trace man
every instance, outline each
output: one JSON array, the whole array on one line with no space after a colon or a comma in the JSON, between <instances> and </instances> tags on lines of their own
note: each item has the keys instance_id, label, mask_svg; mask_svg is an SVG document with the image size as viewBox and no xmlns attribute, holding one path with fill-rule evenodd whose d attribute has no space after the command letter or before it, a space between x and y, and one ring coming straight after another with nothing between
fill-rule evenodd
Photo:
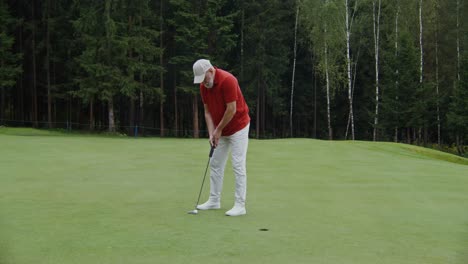
<instances>
[{"instance_id":1,"label":"man","mask_svg":"<svg viewBox=\"0 0 468 264\"><path fill-rule=\"evenodd\" d=\"M223 185L224 171L230 149L233 169L236 181L235 192L235 202L233 208L225 213L229 216L238 216L247 214L245 206L247 178L246 171L246 157L248 145L248 138L250 122L249 110L241 91L237 80L233 75L226 71L212 66L209 60L204 59L200 59L193 64L194 84L200 84L200 90L201 96L204 106L204 113L209 135L209 141L211 145L216 148L211 159L210 168L210 195L208 201L202 205L197 205L197 209L203 210L216 209L220 209L221 194Z\"/></svg>"}]
</instances>

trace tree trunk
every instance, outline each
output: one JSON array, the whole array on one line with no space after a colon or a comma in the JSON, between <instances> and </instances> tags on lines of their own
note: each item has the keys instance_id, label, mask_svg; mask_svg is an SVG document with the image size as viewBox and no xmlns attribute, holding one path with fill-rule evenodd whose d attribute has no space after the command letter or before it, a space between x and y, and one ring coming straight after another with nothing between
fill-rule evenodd
<instances>
[{"instance_id":1,"label":"tree trunk","mask_svg":"<svg viewBox=\"0 0 468 264\"><path fill-rule=\"evenodd\" d=\"M145 128L144 130L145 124L145 120L144 99L144 95L143 90L140 89L139 100L139 109L137 117L137 125L142 135L145 135ZM139 18L139 24L140 28L143 28L142 15L144 11L143 10L143 6L141 6ZM144 81L144 77L142 72L140 70L139 78L139 80L143 85ZM143 63L143 59L141 54L140 53L139 58L140 63Z\"/></svg>"},{"instance_id":2,"label":"tree trunk","mask_svg":"<svg viewBox=\"0 0 468 264\"><path fill-rule=\"evenodd\" d=\"M244 61L244 36L245 16L244 5L244 1L242 1L241 6L242 10L241 11L241 32L240 54L240 81L241 87L243 87L244 81L244 65L243 67Z\"/></svg>"},{"instance_id":3,"label":"tree trunk","mask_svg":"<svg viewBox=\"0 0 468 264\"><path fill-rule=\"evenodd\" d=\"M423 136L423 142L424 146L427 146L428 140L428 128L426 127L424 127Z\"/></svg>"},{"instance_id":4,"label":"tree trunk","mask_svg":"<svg viewBox=\"0 0 468 264\"><path fill-rule=\"evenodd\" d=\"M161 89L159 113L160 113L160 137L164 137L165 134L164 123L164 74L162 70L160 73L160 89ZM163 4L164 0L161 0L160 3L160 37L159 35L160 41L160 48L162 51L164 47L163 44L163 13L164 15L163 8ZM161 52L160 55L160 66L163 67L163 52Z\"/></svg>"},{"instance_id":5,"label":"tree trunk","mask_svg":"<svg viewBox=\"0 0 468 264\"><path fill-rule=\"evenodd\" d=\"M4 125L5 123L4 119L5 119L4 115L5 103L5 93L6 87L4 87L0 86L0 125ZM0 59L0 66L3 67L4 67L4 63L3 59Z\"/></svg>"},{"instance_id":6,"label":"tree trunk","mask_svg":"<svg viewBox=\"0 0 468 264\"><path fill-rule=\"evenodd\" d=\"M18 109L17 107L18 113L18 118L20 121L20 125L24 126L24 86L23 82L24 80L23 75L23 71L21 71L17 82L18 86ZM23 24L21 24L19 30L19 45L20 53L24 54L23 45Z\"/></svg>"},{"instance_id":7,"label":"tree trunk","mask_svg":"<svg viewBox=\"0 0 468 264\"><path fill-rule=\"evenodd\" d=\"M72 111L69 113L75 113L75 118L77 125L78 128L80 128L82 119L81 120L81 116L80 112L82 107L81 108L82 101L81 99L77 99L76 106L76 111L72 112Z\"/></svg>"},{"instance_id":8,"label":"tree trunk","mask_svg":"<svg viewBox=\"0 0 468 264\"><path fill-rule=\"evenodd\" d=\"M376 91L375 89L376 96L375 101L376 103L374 120L373 141L377 140L378 119L379 109L379 42L380 22L380 18L381 2L382 1L378 0L378 7L377 16L376 18L375 5L375 1L377 0L373 0L373 25L374 39L375 61L375 83Z\"/></svg>"},{"instance_id":9,"label":"tree trunk","mask_svg":"<svg viewBox=\"0 0 468 264\"><path fill-rule=\"evenodd\" d=\"M313 131L313 138L317 139L317 76L315 70L315 68L312 73L314 86L314 114Z\"/></svg>"},{"instance_id":10,"label":"tree trunk","mask_svg":"<svg viewBox=\"0 0 468 264\"><path fill-rule=\"evenodd\" d=\"M73 101L71 95L68 96L67 107L68 111L67 112L67 130L71 130L72 128L73 123L72 120L72 111Z\"/></svg>"},{"instance_id":11,"label":"tree trunk","mask_svg":"<svg viewBox=\"0 0 468 264\"><path fill-rule=\"evenodd\" d=\"M165 136L164 119L164 107L163 100L161 97L159 110L160 114L160 137L164 137ZM161 91L163 90L161 86Z\"/></svg>"},{"instance_id":12,"label":"tree trunk","mask_svg":"<svg viewBox=\"0 0 468 264\"><path fill-rule=\"evenodd\" d=\"M439 101L440 103L439 86L439 49L438 44L439 46L438 37L438 32L439 28L438 17L436 18L436 22L435 41L436 41L435 45L435 49L436 55L435 53L436 67L436 98L437 118L437 133L438 145L440 148L441 144L441 127L440 112L440 108Z\"/></svg>"},{"instance_id":13,"label":"tree trunk","mask_svg":"<svg viewBox=\"0 0 468 264\"><path fill-rule=\"evenodd\" d=\"M413 140L411 140L417 144L415 145L419 145L418 135L417 131L419 130L417 128L413 128Z\"/></svg>"},{"instance_id":14,"label":"tree trunk","mask_svg":"<svg viewBox=\"0 0 468 264\"><path fill-rule=\"evenodd\" d=\"M110 40L112 36L112 34L111 30L109 26L111 19L110 15L111 9L112 0L106 0L105 3L105 18L106 22L105 24L106 44L107 52L106 57L106 61L110 66L111 60L111 49ZM116 131L115 124L113 95L111 94L107 100L108 100L108 131L110 132L114 132ZM122 103L122 100L120 100L120 103ZM125 123L120 123L123 124Z\"/></svg>"},{"instance_id":15,"label":"tree trunk","mask_svg":"<svg viewBox=\"0 0 468 264\"><path fill-rule=\"evenodd\" d=\"M423 79L423 30L422 11L422 0L420 0L419 7L419 15L420 35L419 39L420 49L420 84L422 87Z\"/></svg>"},{"instance_id":16,"label":"tree trunk","mask_svg":"<svg viewBox=\"0 0 468 264\"><path fill-rule=\"evenodd\" d=\"M198 109L198 96L197 94L193 94L193 115L193 122L194 138L199 138L199 121L198 114L199 116Z\"/></svg>"},{"instance_id":17,"label":"tree trunk","mask_svg":"<svg viewBox=\"0 0 468 264\"><path fill-rule=\"evenodd\" d=\"M459 18L460 4L460 0L457 0L456 5L456 14L457 12L456 16L457 38L457 80L459 83L460 79L460 33L460 25Z\"/></svg>"},{"instance_id":18,"label":"tree trunk","mask_svg":"<svg viewBox=\"0 0 468 264\"><path fill-rule=\"evenodd\" d=\"M139 102L139 110L137 124L139 128L139 129L144 136L145 133L145 120L144 101L144 95L143 91L140 91Z\"/></svg>"},{"instance_id":19,"label":"tree trunk","mask_svg":"<svg viewBox=\"0 0 468 264\"><path fill-rule=\"evenodd\" d=\"M354 122L353 111L352 85L351 61L350 54L350 33L351 35L350 28L349 13L348 0L345 0L346 14L346 41L347 51L346 58L347 66L348 88L349 111L350 120L351 124L351 130L352 140L355 140Z\"/></svg>"},{"instance_id":20,"label":"tree trunk","mask_svg":"<svg viewBox=\"0 0 468 264\"><path fill-rule=\"evenodd\" d=\"M462 147L464 146L461 146L461 142L460 137L458 131L456 134L456 146L458 155L462 156L463 155L463 151Z\"/></svg>"},{"instance_id":21,"label":"tree trunk","mask_svg":"<svg viewBox=\"0 0 468 264\"><path fill-rule=\"evenodd\" d=\"M398 128L399 127L395 126L394 131L394 142L397 143L398 143Z\"/></svg>"},{"instance_id":22,"label":"tree trunk","mask_svg":"<svg viewBox=\"0 0 468 264\"><path fill-rule=\"evenodd\" d=\"M131 97L130 99L129 114L129 121L128 134L134 136L135 136L135 128L136 124L135 119L135 99Z\"/></svg>"},{"instance_id":23,"label":"tree trunk","mask_svg":"<svg viewBox=\"0 0 468 264\"><path fill-rule=\"evenodd\" d=\"M114 132L116 131L115 126L114 107L113 100L111 97L108 102L108 110L109 128L109 132Z\"/></svg>"},{"instance_id":24,"label":"tree trunk","mask_svg":"<svg viewBox=\"0 0 468 264\"><path fill-rule=\"evenodd\" d=\"M67 104L67 110L68 108L67 117L67 129L70 130L72 129L72 124L73 124L72 120L73 120L72 116L73 110L72 112L73 100L72 96L69 92L67 87L67 99L68 97ZM71 55L71 50L69 46L67 49L67 60L70 59Z\"/></svg>"},{"instance_id":25,"label":"tree trunk","mask_svg":"<svg viewBox=\"0 0 468 264\"><path fill-rule=\"evenodd\" d=\"M265 137L266 123L266 92L265 82L262 81L261 90L262 94L261 103L261 133L263 137Z\"/></svg>"},{"instance_id":26,"label":"tree trunk","mask_svg":"<svg viewBox=\"0 0 468 264\"><path fill-rule=\"evenodd\" d=\"M327 105L327 118L328 130L328 134L329 140L332 140L333 138L331 122L331 116L330 97L330 86L329 77L328 58L328 46L327 41L325 35L325 65L326 85ZM325 25L325 34L327 34L327 28Z\"/></svg>"},{"instance_id":27,"label":"tree trunk","mask_svg":"<svg viewBox=\"0 0 468 264\"><path fill-rule=\"evenodd\" d=\"M420 0L419 9L419 14L420 36L419 40L420 46L420 87L422 90L423 86L423 82L424 64L424 60L423 41L423 29L422 10L422 0ZM418 129L418 145L421 145L422 133L422 129L420 126ZM425 100L422 98L421 98L421 99Z\"/></svg>"},{"instance_id":28,"label":"tree trunk","mask_svg":"<svg viewBox=\"0 0 468 264\"><path fill-rule=\"evenodd\" d=\"M398 96L399 86L399 80L398 82L399 76L399 70L397 67L395 70L396 79L395 77L395 84L396 96L395 101L397 102L396 111L396 121L397 125L395 127L395 131L394 142L398 142L398 135L399 115L398 100L399 100ZM397 62L398 60L399 53L398 50L398 24L400 8L400 4L398 0L397 2L397 9L395 19L395 57Z\"/></svg>"},{"instance_id":29,"label":"tree trunk","mask_svg":"<svg viewBox=\"0 0 468 264\"><path fill-rule=\"evenodd\" d=\"M90 99L89 108L90 108L89 113L89 119L90 125L89 129L92 131L96 130L95 129L95 125L94 112L94 97Z\"/></svg>"},{"instance_id":30,"label":"tree trunk","mask_svg":"<svg viewBox=\"0 0 468 264\"><path fill-rule=\"evenodd\" d=\"M33 83L32 90L32 117L33 127L37 128L38 126L38 107L37 100L38 102L37 95L36 72L36 32L35 23L36 25L35 18L35 0L32 0L32 62L33 74L32 79Z\"/></svg>"},{"instance_id":31,"label":"tree trunk","mask_svg":"<svg viewBox=\"0 0 468 264\"><path fill-rule=\"evenodd\" d=\"M418 129L418 145L421 145L423 141L422 133L422 129L420 126Z\"/></svg>"},{"instance_id":32,"label":"tree trunk","mask_svg":"<svg viewBox=\"0 0 468 264\"><path fill-rule=\"evenodd\" d=\"M50 0L47 0L46 4L47 6L46 13L47 11L46 32L46 63L45 63L47 83L47 95L48 117L48 128L52 128L53 127L52 120L52 103L50 73L50 52L51 48L50 39L50 19L51 5Z\"/></svg>"},{"instance_id":33,"label":"tree trunk","mask_svg":"<svg viewBox=\"0 0 468 264\"><path fill-rule=\"evenodd\" d=\"M174 81L174 113L175 131L174 130L176 138L178 135L179 128L178 123L179 123L178 116L178 110L177 93L177 87L176 76L175 74Z\"/></svg>"},{"instance_id":34,"label":"tree trunk","mask_svg":"<svg viewBox=\"0 0 468 264\"><path fill-rule=\"evenodd\" d=\"M129 117L129 126L127 130L128 135L136 136L136 132L135 134L136 129L135 104L135 100L132 95L131 97L130 95ZM127 34L130 35L133 27L133 21L134 19L132 15L128 15L128 23ZM133 60L133 51L131 46L129 44L127 53L128 55L128 60L131 61ZM128 74L130 78L134 81L134 74L133 70L129 69L129 73ZM123 124L125 123L120 123Z\"/></svg>"},{"instance_id":35,"label":"tree trunk","mask_svg":"<svg viewBox=\"0 0 468 264\"><path fill-rule=\"evenodd\" d=\"M410 144L411 144L411 133L410 128L406 128L407 136L406 134L407 139L407 143Z\"/></svg>"},{"instance_id":36,"label":"tree trunk","mask_svg":"<svg viewBox=\"0 0 468 264\"><path fill-rule=\"evenodd\" d=\"M257 81L257 96L256 113L256 138L259 139L260 137L260 108L261 110L260 103L260 95L261 97L260 90L260 81Z\"/></svg>"},{"instance_id":37,"label":"tree trunk","mask_svg":"<svg viewBox=\"0 0 468 264\"><path fill-rule=\"evenodd\" d=\"M297 7L294 34L294 46L293 51L294 57L293 61L292 80L291 90L290 103L290 125L289 123L290 129L290 137L293 137L293 106L294 88L295 74L296 64L297 44L297 29L298 25L299 9L299 4L300 3L296 2Z\"/></svg>"}]
</instances>

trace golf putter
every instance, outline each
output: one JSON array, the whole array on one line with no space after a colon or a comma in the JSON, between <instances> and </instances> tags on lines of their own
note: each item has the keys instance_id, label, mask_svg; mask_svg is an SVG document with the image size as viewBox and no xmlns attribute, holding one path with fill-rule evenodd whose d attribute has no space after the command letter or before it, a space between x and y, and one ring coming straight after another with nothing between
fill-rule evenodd
<instances>
[{"instance_id":1,"label":"golf putter","mask_svg":"<svg viewBox=\"0 0 468 264\"><path fill-rule=\"evenodd\" d=\"M207 172L209 166L210 160L213 154L215 147L213 146L211 146L211 151L210 149L209 158L206 167L204 175L201 186L198 197L197 201L195 205L195 209L187 212L189 213L187 214L194 214L194 215L198 214L197 206L199 202L200 198L203 188Z\"/></svg>"}]
</instances>

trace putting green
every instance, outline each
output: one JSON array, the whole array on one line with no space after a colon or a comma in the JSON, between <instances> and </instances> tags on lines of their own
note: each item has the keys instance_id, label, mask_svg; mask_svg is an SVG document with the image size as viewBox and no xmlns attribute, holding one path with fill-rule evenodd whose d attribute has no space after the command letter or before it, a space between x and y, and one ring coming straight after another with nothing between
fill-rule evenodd
<instances>
[{"instance_id":1,"label":"putting green","mask_svg":"<svg viewBox=\"0 0 468 264\"><path fill-rule=\"evenodd\" d=\"M207 140L111 137L85 136L0 128L0 264L57 263L313 263L461 263L468 263L468 160L447 154L402 144L340 141L323 141L307 139L251 140L248 153L248 173L247 216L227 217L223 214L233 205L234 181L230 163L227 165L221 210L199 211L198 215L186 214L194 208L208 156L209 148ZM202 196L202 203L208 197L208 180Z\"/></svg>"}]
</instances>

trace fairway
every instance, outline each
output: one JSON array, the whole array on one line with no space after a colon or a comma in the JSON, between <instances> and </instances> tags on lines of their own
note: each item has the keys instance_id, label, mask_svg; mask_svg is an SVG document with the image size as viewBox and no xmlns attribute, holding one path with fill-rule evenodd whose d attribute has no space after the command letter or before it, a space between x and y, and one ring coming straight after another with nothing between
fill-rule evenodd
<instances>
[{"instance_id":1,"label":"fairway","mask_svg":"<svg viewBox=\"0 0 468 264\"><path fill-rule=\"evenodd\" d=\"M137 263L352 263L361 264L468 263L468 160L451 155L403 144L341 141L325 141L306 139L250 140L247 162L248 177L247 216L228 217L223 214L232 207L234 198L234 179L230 162L226 168L221 210L200 211L198 215L186 214L194 208L208 157L209 147L207 139L171 139L89 136L42 132L32 133L0 128L0 264ZM207 178L201 201L208 198L209 182Z\"/></svg>"}]
</instances>

